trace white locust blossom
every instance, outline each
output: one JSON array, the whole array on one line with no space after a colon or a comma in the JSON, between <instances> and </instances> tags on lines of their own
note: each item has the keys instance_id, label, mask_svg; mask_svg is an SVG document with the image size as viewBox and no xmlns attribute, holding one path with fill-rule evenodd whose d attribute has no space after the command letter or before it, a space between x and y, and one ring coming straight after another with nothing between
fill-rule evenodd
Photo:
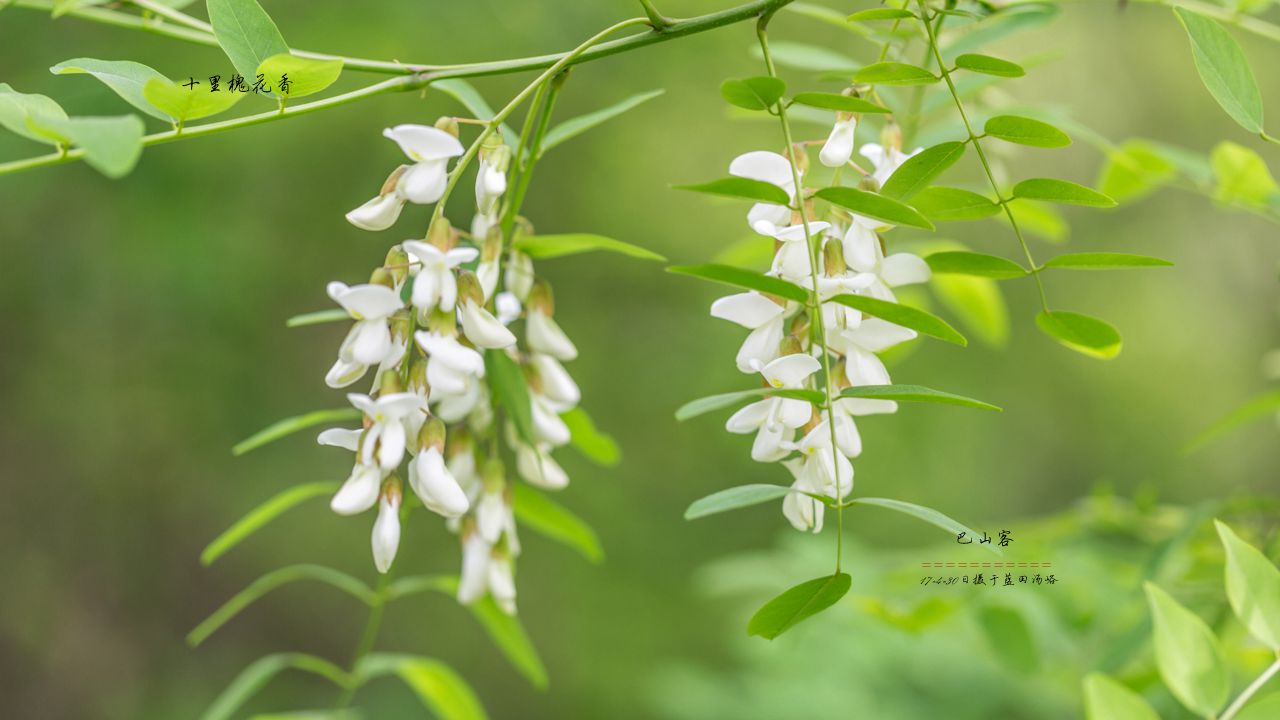
<instances>
[{"instance_id":1,"label":"white locust blossom","mask_svg":"<svg viewBox=\"0 0 1280 720\"><path fill-rule=\"evenodd\" d=\"M820 162L826 167L837 168L844 166L851 159L854 147L857 117L850 113L838 113L832 130L819 155Z\"/></svg>"},{"instance_id":2,"label":"white locust blossom","mask_svg":"<svg viewBox=\"0 0 1280 720\"><path fill-rule=\"evenodd\" d=\"M384 472L390 472L400 465L406 451L408 427L413 413L421 413L424 409L419 395L411 392L393 392L374 399L367 395L352 393L347 396L351 404L365 414L368 426L363 434L358 451L361 463L379 466Z\"/></svg>"},{"instance_id":3,"label":"white locust blossom","mask_svg":"<svg viewBox=\"0 0 1280 720\"><path fill-rule=\"evenodd\" d=\"M782 155L767 151L752 151L739 156L732 161L729 168L730 175L769 183L780 187L794 203L797 194L794 179L789 161ZM756 203L748 213L748 224L758 233L772 236L778 228L791 225L792 210L786 206L770 203Z\"/></svg>"},{"instance_id":4,"label":"white locust blossom","mask_svg":"<svg viewBox=\"0 0 1280 720\"><path fill-rule=\"evenodd\" d=\"M883 186L896 170L911 157L921 152L923 148L917 148L910 153L903 153L900 148L893 145L888 147L875 143L866 143L859 149L859 154L868 159L874 167L872 175L879 185Z\"/></svg>"},{"instance_id":5,"label":"white locust blossom","mask_svg":"<svg viewBox=\"0 0 1280 720\"><path fill-rule=\"evenodd\" d=\"M431 204L437 202L443 194L447 181L447 167L449 159L463 154L464 148L453 134L435 127L412 124L403 124L383 130L384 136L394 141L413 163L394 174L379 195L347 214L348 221L360 228L374 231L387 229L396 221L405 202L420 204Z\"/></svg>"},{"instance_id":6,"label":"white locust blossom","mask_svg":"<svg viewBox=\"0 0 1280 720\"><path fill-rule=\"evenodd\" d=\"M857 217L845 238L843 246L845 259L850 269L865 275L859 282L865 283L861 292L875 298L892 302L897 300L890 288L911 284L927 282L931 276L931 271L927 263L920 257L909 253L898 253L885 257L878 235L870 231L855 233L855 228L859 228Z\"/></svg>"},{"instance_id":7,"label":"white locust blossom","mask_svg":"<svg viewBox=\"0 0 1280 720\"><path fill-rule=\"evenodd\" d=\"M843 452L832 447L831 432L827 422L823 421L815 425L795 448L802 456L797 466L794 462L788 465L795 478L794 489L826 496L842 501L852 489L854 473L853 466ZM796 529L820 531L824 509L821 502L799 492L793 492L783 500L783 513Z\"/></svg>"},{"instance_id":8,"label":"white locust blossom","mask_svg":"<svg viewBox=\"0 0 1280 720\"><path fill-rule=\"evenodd\" d=\"M752 459L761 462L771 462L782 459L789 453L784 444L789 443L795 429L807 423L812 414L811 404L803 400L781 397L770 397L745 406L733 414L726 423L726 430L736 434L757 433L752 450ZM807 354L797 353L781 357L763 366L760 371L771 387L782 389L801 389L807 379L821 368L819 361Z\"/></svg>"},{"instance_id":9,"label":"white locust blossom","mask_svg":"<svg viewBox=\"0 0 1280 720\"><path fill-rule=\"evenodd\" d=\"M914 339L918 334L914 331L874 317L864 319L857 328L847 328L833 334L830 340L830 348L844 355L846 378L851 385L886 385L892 383L883 363L877 354L903 342Z\"/></svg>"},{"instance_id":10,"label":"white locust blossom","mask_svg":"<svg viewBox=\"0 0 1280 720\"><path fill-rule=\"evenodd\" d=\"M801 283L806 287L811 287L811 269L812 265L809 254L809 244L806 234L806 227L802 224L790 226L776 229L772 235L781 245L774 259L770 273L793 282ZM827 222L810 222L808 225L809 237L817 237L830 226Z\"/></svg>"},{"instance_id":11,"label":"white locust blossom","mask_svg":"<svg viewBox=\"0 0 1280 720\"><path fill-rule=\"evenodd\" d=\"M330 387L339 388L352 384L364 376L370 366L382 366L398 362L405 348L394 342L388 319L403 306L399 296L389 287L378 284L367 284L351 286L336 281L328 284L327 293L356 321L340 347L338 359L327 374L325 380Z\"/></svg>"},{"instance_id":12,"label":"white locust blossom","mask_svg":"<svg viewBox=\"0 0 1280 720\"><path fill-rule=\"evenodd\" d=\"M453 312L456 303L457 293L456 268L477 258L480 252L474 248L458 247L444 251L430 243L418 241L405 241L402 246L422 264L413 283L411 299L413 306L426 314L437 307L446 312Z\"/></svg>"},{"instance_id":13,"label":"white locust blossom","mask_svg":"<svg viewBox=\"0 0 1280 720\"><path fill-rule=\"evenodd\" d=\"M478 532L473 530L463 539L463 560L458 592L458 601L467 606L490 594L498 606L508 615L516 614L516 592L512 562L509 553L494 548L482 538Z\"/></svg>"},{"instance_id":14,"label":"white locust blossom","mask_svg":"<svg viewBox=\"0 0 1280 720\"><path fill-rule=\"evenodd\" d=\"M462 345L455 336L433 331L418 331L414 336L418 345L427 356L426 378L433 402L445 396L456 396L466 394L479 379L484 377L485 371L483 357L477 350Z\"/></svg>"},{"instance_id":15,"label":"white locust blossom","mask_svg":"<svg viewBox=\"0 0 1280 720\"><path fill-rule=\"evenodd\" d=\"M375 566L380 573L388 573L397 552L400 539L400 525L399 512L402 501L402 491L399 480L391 478L384 484L379 501L379 511L372 530L371 542Z\"/></svg>"},{"instance_id":16,"label":"white locust blossom","mask_svg":"<svg viewBox=\"0 0 1280 720\"><path fill-rule=\"evenodd\" d=\"M445 443L446 428L443 422L434 418L424 426L419 441L419 451L409 465L409 484L428 510L450 519L460 517L469 510L471 501L447 465L442 454Z\"/></svg>"},{"instance_id":17,"label":"white locust blossom","mask_svg":"<svg viewBox=\"0 0 1280 720\"><path fill-rule=\"evenodd\" d=\"M742 372L752 374L778 356L778 347L783 337L786 308L758 292L751 291L722 297L713 302L710 310L711 316L729 321L751 330L736 356L737 368Z\"/></svg>"}]
</instances>

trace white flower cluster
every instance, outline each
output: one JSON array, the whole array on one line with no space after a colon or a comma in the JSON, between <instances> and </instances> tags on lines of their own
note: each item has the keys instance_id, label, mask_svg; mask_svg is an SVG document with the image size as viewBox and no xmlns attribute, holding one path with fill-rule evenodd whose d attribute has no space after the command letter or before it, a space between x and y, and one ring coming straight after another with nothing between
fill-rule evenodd
<instances>
[{"instance_id":1,"label":"white flower cluster","mask_svg":"<svg viewBox=\"0 0 1280 720\"><path fill-rule=\"evenodd\" d=\"M355 320L325 381L330 387L348 387L376 369L370 394L349 393L349 402L364 414L362 429L325 429L318 442L355 452L353 472L332 499L332 510L346 516L379 507L372 534L373 559L379 572L388 572L399 546L403 496L400 468L406 461L409 486L425 508L442 516L462 540L462 568L458 596L466 604L490 594L506 612L515 613L514 559L520 551L508 475L497 451L504 440L514 454L516 474L523 480L544 489L563 489L570 479L549 453L570 440L570 430L559 415L577 405L580 390L560 362L575 359L578 350L554 321L550 287L535 278L531 258L513 250L504 254L499 215L511 153L495 132L480 149L472 246L459 246L459 235L442 216L433 220L425 241L407 240L393 247L365 285L329 284L329 295ZM442 199L449 177L449 159L463 154L455 124L443 119L437 126L401 125L384 131L415 164L397 168L378 196L346 215L351 224L373 231L391 227L405 203L430 204ZM529 386L534 443L523 441L508 422L500 435L486 378L485 352L501 352L521 365ZM523 323L524 348L510 327Z\"/></svg>"},{"instance_id":2,"label":"white flower cluster","mask_svg":"<svg viewBox=\"0 0 1280 720\"><path fill-rule=\"evenodd\" d=\"M879 232L888 228L881 222L836 209L827 222L808 221L808 230L815 245L812 255L800 215L787 206L759 202L749 211L748 222L754 232L775 238L776 253L768 274L812 290L816 274L826 345L815 342L814 321L805 305L753 291L722 297L711 305L711 315L751 330L735 359L740 372L761 375L767 387L786 389L822 388L817 375L825 354L831 355L833 391L864 385L883 385L892 382L878 354L916 336L915 332L826 299L845 294L864 295L895 302L892 287L926 281L931 274L923 259L905 252L886 256ZM725 428L732 433L756 434L750 455L758 462L782 462L794 477L793 492L784 499L783 514L799 530L822 530L824 505L809 494L842 499L852 490L854 471L850 459L861 454L862 445L854 417L897 411L895 401L843 397L833 403L834 418L802 399L770 397L744 407L729 418ZM789 195L793 208L807 200L804 189L796 187L789 159L773 152L757 151L738 156L730 165L729 174L777 185ZM828 166L843 166L852 155L854 119L840 118L819 158ZM900 150L869 143L859 151L875 166L874 178L886 178L908 158Z\"/></svg>"}]
</instances>

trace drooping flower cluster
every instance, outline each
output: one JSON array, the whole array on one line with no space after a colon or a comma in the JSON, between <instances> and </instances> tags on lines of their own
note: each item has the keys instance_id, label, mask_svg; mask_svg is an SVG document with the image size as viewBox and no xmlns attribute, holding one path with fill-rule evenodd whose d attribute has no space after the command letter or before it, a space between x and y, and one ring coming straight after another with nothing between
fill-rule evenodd
<instances>
[{"instance_id":1,"label":"drooping flower cluster","mask_svg":"<svg viewBox=\"0 0 1280 720\"><path fill-rule=\"evenodd\" d=\"M813 291L815 280L821 302L821 329L804 304L752 291L722 297L711 305L711 315L751 330L735 358L738 371L761 377L765 388L826 390L821 371L829 355L833 393L855 386L890 384L889 375L878 354L916 336L915 332L830 300L841 295L863 295L895 302L893 287L928 281L930 270L920 257L906 253L887 254L879 233L889 229L884 223L834 207L826 221L807 220L790 207L758 202L748 213L748 223L755 232L775 239L775 255L767 273ZM794 490L783 501L783 514L796 529L821 531L825 506L814 495L843 500L852 489L854 472L851 460L863 451L855 417L897 411L893 401L847 397L834 400L831 418L824 408L800 399L774 395L745 406L728 418L726 429L733 433L755 435L750 455L758 462L781 462L792 473ZM794 208L810 202L803 187L797 188L790 161L781 154L757 150L740 156L730 163L730 175L771 183L786 191ZM852 158L856 117L842 114L819 156L824 165L841 168ZM898 147L866 143L859 151L875 167L862 184L876 190L908 157Z\"/></svg>"},{"instance_id":2,"label":"drooping flower cluster","mask_svg":"<svg viewBox=\"0 0 1280 720\"><path fill-rule=\"evenodd\" d=\"M508 447L517 477L542 489L564 488L570 480L550 452L570 441L570 430L560 415L578 404L580 390L561 363L576 358L577 349L555 321L550 286L535 276L531 258L505 246L501 218L511 152L493 132L480 147L472 232L465 238L437 211L424 241L406 240L393 247L365 285L329 284L329 295L355 320L325 381L329 386L344 389L375 371L369 394L350 393L347 400L364 416L361 429L325 429L318 442L356 453L351 474L330 502L334 512L350 516L378 507L371 538L377 571L388 572L399 548L401 522L407 511L401 476L424 508L445 518L449 528L460 536L463 554L458 599L467 604L489 595L508 613L515 613L514 560L520 550L513 504L512 481L498 448ZM434 126L402 125L384 131L415 164L397 167L376 197L348 214L346 219L362 229L381 230L392 226L406 203L431 204L442 200L450 177L449 160L464 153L457 138L457 122L444 118ZM499 354L522 369L528 389L532 430L522 437L508 413L496 413L486 354ZM523 344L512 329L522 330Z\"/></svg>"}]
</instances>

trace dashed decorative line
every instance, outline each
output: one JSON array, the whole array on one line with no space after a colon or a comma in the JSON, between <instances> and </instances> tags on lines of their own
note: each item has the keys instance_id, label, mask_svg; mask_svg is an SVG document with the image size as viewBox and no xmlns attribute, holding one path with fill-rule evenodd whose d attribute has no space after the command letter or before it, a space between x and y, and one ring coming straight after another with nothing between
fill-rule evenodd
<instances>
[{"instance_id":1,"label":"dashed decorative line","mask_svg":"<svg viewBox=\"0 0 1280 720\"><path fill-rule=\"evenodd\" d=\"M927 568L1040 568L1052 567L1052 563L1048 562L1015 561L1005 562L970 562L938 561L936 562L922 562L921 566Z\"/></svg>"}]
</instances>

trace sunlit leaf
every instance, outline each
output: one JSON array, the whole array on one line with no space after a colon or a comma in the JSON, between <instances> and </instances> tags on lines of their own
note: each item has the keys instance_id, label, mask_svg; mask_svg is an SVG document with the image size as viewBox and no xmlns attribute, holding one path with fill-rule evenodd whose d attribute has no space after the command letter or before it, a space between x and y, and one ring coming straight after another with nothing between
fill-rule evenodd
<instances>
[{"instance_id":1,"label":"sunlit leaf","mask_svg":"<svg viewBox=\"0 0 1280 720\"><path fill-rule=\"evenodd\" d=\"M548 130L544 136L540 148L540 155L554 147L587 131L640 105L663 94L663 88L633 95L617 103L599 110L569 119Z\"/></svg>"},{"instance_id":2,"label":"sunlit leaf","mask_svg":"<svg viewBox=\"0 0 1280 720\"><path fill-rule=\"evenodd\" d=\"M287 98L299 98L322 91L337 81L343 69L343 61L339 59L323 60L296 56L286 52L268 57L257 67L256 73L261 75L274 84L276 93Z\"/></svg>"},{"instance_id":3,"label":"sunlit leaf","mask_svg":"<svg viewBox=\"0 0 1280 720\"><path fill-rule=\"evenodd\" d=\"M780 205L789 205L790 199L786 192L776 185L767 182L737 177L728 177L700 184L672 186L677 189L761 202L773 203Z\"/></svg>"},{"instance_id":4,"label":"sunlit leaf","mask_svg":"<svg viewBox=\"0 0 1280 720\"><path fill-rule=\"evenodd\" d=\"M1090 270L1139 268L1146 267L1169 267L1174 266L1172 262L1158 258L1147 256L1124 253L1104 252L1088 252L1084 253L1074 253L1056 256L1042 264L1044 268L1054 268Z\"/></svg>"},{"instance_id":5,"label":"sunlit leaf","mask_svg":"<svg viewBox=\"0 0 1280 720\"><path fill-rule=\"evenodd\" d=\"M905 201L924 189L938 176L962 157L965 151L965 143L953 141L941 143L923 150L907 159L887 180L879 192L883 195L896 200Z\"/></svg>"},{"instance_id":6,"label":"sunlit leaf","mask_svg":"<svg viewBox=\"0 0 1280 720\"><path fill-rule=\"evenodd\" d=\"M279 420L232 447L232 454L238 456L298 431L321 424L359 420L362 416L361 412L353 408L339 408L335 409L320 410Z\"/></svg>"},{"instance_id":7,"label":"sunlit leaf","mask_svg":"<svg viewBox=\"0 0 1280 720\"><path fill-rule=\"evenodd\" d=\"M161 120L170 121L170 116L158 108L144 96L144 86L151 80L169 81L163 74L143 64L131 61L112 61L89 58L78 58L59 63L50 68L50 72L58 75L77 74L87 74L91 75L106 85L129 104L145 113Z\"/></svg>"},{"instance_id":8,"label":"sunlit leaf","mask_svg":"<svg viewBox=\"0 0 1280 720\"><path fill-rule=\"evenodd\" d=\"M48 144L55 144L59 141L49 133L38 131L42 118L48 118L55 121L67 119L67 114L56 101L44 95L21 93L14 90L8 84L0 83L0 125L10 131L29 139Z\"/></svg>"},{"instance_id":9,"label":"sunlit leaf","mask_svg":"<svg viewBox=\"0 0 1280 720\"><path fill-rule=\"evenodd\" d=\"M165 78L154 78L147 81L143 88L143 94L147 101L158 109L169 119L177 123L209 117L229 109L237 103L246 94L237 92L210 92L178 85Z\"/></svg>"},{"instance_id":10,"label":"sunlit leaf","mask_svg":"<svg viewBox=\"0 0 1280 720\"><path fill-rule=\"evenodd\" d=\"M793 587L768 602L755 613L748 623L748 634L772 640L804 620L832 606L847 594L851 585L851 577L845 573L838 573L832 576L814 579Z\"/></svg>"},{"instance_id":11,"label":"sunlit leaf","mask_svg":"<svg viewBox=\"0 0 1280 720\"><path fill-rule=\"evenodd\" d=\"M1009 320L1007 303L996 281L986 278L964 275L934 274L930 281L930 285L941 304L954 314L968 333L987 345L994 347L1003 347L1009 336Z\"/></svg>"},{"instance_id":12,"label":"sunlit leaf","mask_svg":"<svg viewBox=\"0 0 1280 720\"><path fill-rule=\"evenodd\" d=\"M757 291L798 302L807 302L810 293L799 286L782 279L750 270L725 265L705 264L693 266L674 266L667 268L668 272L696 277L728 285Z\"/></svg>"},{"instance_id":13,"label":"sunlit leaf","mask_svg":"<svg viewBox=\"0 0 1280 720\"><path fill-rule=\"evenodd\" d=\"M1118 355L1122 348L1122 340L1117 330L1106 322L1086 315L1065 311L1043 311L1036 316L1036 324L1045 333L1067 347L1083 354L1102 359L1111 359Z\"/></svg>"},{"instance_id":14,"label":"sunlit leaf","mask_svg":"<svg viewBox=\"0 0 1280 720\"><path fill-rule=\"evenodd\" d=\"M289 53L289 49L275 23L256 0L207 0L207 12L217 40L238 73L248 78L253 78L264 60L276 55Z\"/></svg>"},{"instance_id":15,"label":"sunlit leaf","mask_svg":"<svg viewBox=\"0 0 1280 720\"><path fill-rule=\"evenodd\" d=\"M1010 203L1005 206L1012 215L1021 229L1051 243L1064 243L1070 232L1070 227L1057 209L1050 204L1025 200L1020 202Z\"/></svg>"},{"instance_id":16,"label":"sunlit leaf","mask_svg":"<svg viewBox=\"0 0 1280 720\"><path fill-rule=\"evenodd\" d=\"M1044 148L1056 148L1068 146L1072 141L1066 133L1048 123L1030 118L1010 115L999 115L991 118L984 124L984 132L988 135L1016 144Z\"/></svg>"},{"instance_id":17,"label":"sunlit leaf","mask_svg":"<svg viewBox=\"0 0 1280 720\"><path fill-rule=\"evenodd\" d=\"M1038 200L1068 204L1106 208L1116 206L1116 201L1092 189L1069 181L1047 178L1035 178L1018 182L1013 189L1014 198Z\"/></svg>"},{"instance_id":18,"label":"sunlit leaf","mask_svg":"<svg viewBox=\"0 0 1280 720\"><path fill-rule=\"evenodd\" d=\"M524 236L516 240L513 247L536 259L547 259L593 251L606 251L625 255L639 259L665 261L665 257L641 247L600 235L583 233L573 234L541 235Z\"/></svg>"},{"instance_id":19,"label":"sunlit leaf","mask_svg":"<svg viewBox=\"0 0 1280 720\"><path fill-rule=\"evenodd\" d=\"M929 230L933 230L934 226L918 212L909 206L883 195L848 187L836 187L821 188L814 194L818 197L850 210L860 215L894 225L910 226Z\"/></svg>"},{"instance_id":20,"label":"sunlit leaf","mask_svg":"<svg viewBox=\"0 0 1280 720\"><path fill-rule=\"evenodd\" d=\"M854 82L877 85L912 85L927 84L937 82L939 78L924 68L918 66L896 62L879 62L865 67L855 73L853 78Z\"/></svg>"},{"instance_id":21,"label":"sunlit leaf","mask_svg":"<svg viewBox=\"0 0 1280 720\"><path fill-rule=\"evenodd\" d=\"M142 119L135 115L110 117L74 117L57 120L43 115L36 118L41 129L50 131L65 142L83 149L85 162L109 178L119 178L129 173L138 161L142 151L145 128Z\"/></svg>"},{"instance_id":22,"label":"sunlit leaf","mask_svg":"<svg viewBox=\"0 0 1280 720\"><path fill-rule=\"evenodd\" d=\"M956 57L954 62L958 68L989 75L1012 78L1025 76L1025 70L1019 65L1010 61L986 55L966 53Z\"/></svg>"},{"instance_id":23,"label":"sunlit leaf","mask_svg":"<svg viewBox=\"0 0 1280 720\"><path fill-rule=\"evenodd\" d=\"M281 672L291 669L304 671L325 678L340 688L346 687L351 681L346 672L332 663L321 658L301 653L279 653L262 657L247 666L215 700L201 716L201 720L231 720L239 709Z\"/></svg>"},{"instance_id":24,"label":"sunlit leaf","mask_svg":"<svg viewBox=\"0 0 1280 720\"><path fill-rule=\"evenodd\" d=\"M1156 661L1161 677L1174 696L1192 712L1205 717L1215 716L1226 701L1230 686L1220 646L1217 639L1207 625L1196 615L1152 583L1148 582L1144 585L1153 620Z\"/></svg>"},{"instance_id":25,"label":"sunlit leaf","mask_svg":"<svg viewBox=\"0 0 1280 720\"><path fill-rule=\"evenodd\" d=\"M1226 552L1225 579L1226 594L1236 616L1252 635L1274 651L1280 652L1280 569L1256 548L1240 539L1227 525L1215 519L1215 526Z\"/></svg>"},{"instance_id":26,"label":"sunlit leaf","mask_svg":"<svg viewBox=\"0 0 1280 720\"><path fill-rule=\"evenodd\" d=\"M1263 129L1263 103L1256 81L1241 47L1231 35L1215 21L1181 7L1174 7L1173 11L1186 31L1190 40L1195 66L1205 86L1224 111L1241 126L1252 133L1260 133Z\"/></svg>"},{"instance_id":27,"label":"sunlit leaf","mask_svg":"<svg viewBox=\"0 0 1280 720\"><path fill-rule=\"evenodd\" d=\"M332 495L338 490L339 484L335 482L317 482L296 486L282 491L249 512L211 542L202 552L200 558L202 564L207 566L252 534L288 510L312 498Z\"/></svg>"},{"instance_id":28,"label":"sunlit leaf","mask_svg":"<svg viewBox=\"0 0 1280 720\"><path fill-rule=\"evenodd\" d=\"M967 345L967 339L939 317L920 309L867 296L846 294L833 297L825 301L838 303L864 312L873 316L935 338L963 346Z\"/></svg>"},{"instance_id":29,"label":"sunlit leaf","mask_svg":"<svg viewBox=\"0 0 1280 720\"><path fill-rule=\"evenodd\" d=\"M603 561L604 554L595 531L584 521L562 506L552 500L545 494L523 483L515 483L514 488L513 510L520 524L576 550L590 561L596 563Z\"/></svg>"},{"instance_id":30,"label":"sunlit leaf","mask_svg":"<svg viewBox=\"0 0 1280 720\"><path fill-rule=\"evenodd\" d=\"M902 384L889 384L885 385L866 385L847 388L840 393L840 397L849 398L865 398L906 402L918 402L953 405L993 411L1002 411L1000 407L979 400L918 385Z\"/></svg>"},{"instance_id":31,"label":"sunlit leaf","mask_svg":"<svg viewBox=\"0 0 1280 720\"><path fill-rule=\"evenodd\" d=\"M773 106L785 94L786 86L784 82L778 78L763 76L740 79L732 79L724 81L720 87L720 93L725 100L734 105L749 110L764 110Z\"/></svg>"},{"instance_id":32,"label":"sunlit leaf","mask_svg":"<svg viewBox=\"0 0 1280 720\"><path fill-rule=\"evenodd\" d=\"M621 458L621 452L614 438L598 429L586 411L579 406L561 414L562 419L570 430L571 444L588 459L600 465L607 466L617 465Z\"/></svg>"},{"instance_id":33,"label":"sunlit leaf","mask_svg":"<svg viewBox=\"0 0 1280 720\"><path fill-rule=\"evenodd\" d=\"M801 399L816 404L822 403L825 399L822 393L815 390L797 389L756 388L749 390L719 394L696 399L685 404L676 411L675 416L678 421L684 421L712 411L737 405L749 399L753 400L762 397L779 397Z\"/></svg>"},{"instance_id":34,"label":"sunlit leaf","mask_svg":"<svg viewBox=\"0 0 1280 720\"><path fill-rule=\"evenodd\" d=\"M957 188L933 186L924 188L911 198L912 206L929 220L935 223L975 220L990 217L1000 212L1000 206L984 195L967 190Z\"/></svg>"},{"instance_id":35,"label":"sunlit leaf","mask_svg":"<svg viewBox=\"0 0 1280 720\"><path fill-rule=\"evenodd\" d=\"M786 496L793 491L790 487L770 484L749 484L726 489L700 499L690 505L683 516L687 521L736 509L757 505Z\"/></svg>"},{"instance_id":36,"label":"sunlit leaf","mask_svg":"<svg viewBox=\"0 0 1280 720\"><path fill-rule=\"evenodd\" d=\"M1006 279L1022 277L1027 274L1027 270L1017 263L1002 257L979 253L963 251L948 251L927 255L925 259L933 273L969 275L994 279Z\"/></svg>"},{"instance_id":37,"label":"sunlit leaf","mask_svg":"<svg viewBox=\"0 0 1280 720\"><path fill-rule=\"evenodd\" d=\"M1097 186L1100 191L1121 203L1138 200L1165 185L1176 176L1178 167L1152 144L1142 140L1129 140L1118 147L1107 150L1107 159L1100 173Z\"/></svg>"},{"instance_id":38,"label":"sunlit leaf","mask_svg":"<svg viewBox=\"0 0 1280 720\"><path fill-rule=\"evenodd\" d=\"M362 659L356 669L356 674L361 680L386 675L395 675L411 690L432 716L441 720L486 720L487 715L474 692L461 676L441 661L429 658L385 653L373 653Z\"/></svg>"},{"instance_id":39,"label":"sunlit leaf","mask_svg":"<svg viewBox=\"0 0 1280 720\"><path fill-rule=\"evenodd\" d=\"M1209 158L1216 186L1214 190L1214 198L1225 203L1240 202L1248 205L1266 207L1280 194L1280 189L1262 158L1253 151L1235 143L1223 142L1215 146Z\"/></svg>"},{"instance_id":40,"label":"sunlit leaf","mask_svg":"<svg viewBox=\"0 0 1280 720\"><path fill-rule=\"evenodd\" d=\"M1083 684L1086 720L1160 720L1158 716L1142 696L1106 675L1098 673L1091 673L1085 677Z\"/></svg>"}]
</instances>

